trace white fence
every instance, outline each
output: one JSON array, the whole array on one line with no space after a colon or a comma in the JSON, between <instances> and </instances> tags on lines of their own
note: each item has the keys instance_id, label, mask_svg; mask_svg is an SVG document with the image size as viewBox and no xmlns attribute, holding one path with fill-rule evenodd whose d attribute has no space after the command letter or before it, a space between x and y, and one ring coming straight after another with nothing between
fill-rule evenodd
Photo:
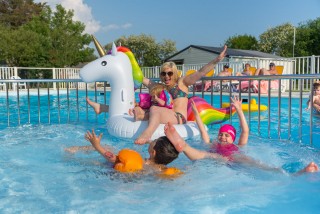
<instances>
[{"instance_id":1,"label":"white fence","mask_svg":"<svg viewBox=\"0 0 320 214\"><path fill-rule=\"evenodd\" d=\"M280 65L284 66L283 75L302 74L316 74L320 73L320 56L310 56L308 57L284 58L280 59L252 58L235 59L231 58L229 61L229 65L233 70L234 75L238 72L243 70L244 64L248 62L253 66L257 68L267 68L270 62L274 62L276 65ZM81 68L46 68L24 67L0 67L0 82L0 86L4 84L1 79L11 79L15 76L19 76L23 79L28 79L28 72L32 72L30 71L41 73L46 72L50 72L50 76L52 73L52 79L80 79L79 72ZM159 78L160 66L155 66L153 67L142 67L142 70L145 76L149 78ZM178 65L178 68L182 73L184 76L189 69L199 70L204 64L186 64L182 65ZM307 79L301 83L303 90L310 90L312 80ZM62 88L67 88L66 83L64 82L58 82L60 83L53 82L51 88L56 89L57 87ZM224 63L219 63L215 68L215 75L222 70ZM294 82L291 86L293 90L298 90L299 85L298 82ZM78 86L81 90L85 88L85 84L80 82ZM70 83L69 88L75 88L75 84ZM288 90L288 81L283 81L287 88ZM8 85L8 89L12 89L12 86ZM0 90L4 90L4 87L0 87L0 89ZM38 78L43 78L43 76L39 75Z\"/></svg>"}]
</instances>

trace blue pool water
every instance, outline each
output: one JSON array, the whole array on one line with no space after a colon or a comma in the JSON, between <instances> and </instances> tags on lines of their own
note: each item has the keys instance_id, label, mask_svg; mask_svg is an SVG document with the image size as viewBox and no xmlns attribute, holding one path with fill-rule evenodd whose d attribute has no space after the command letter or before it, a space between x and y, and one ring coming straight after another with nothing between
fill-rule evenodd
<instances>
[{"instance_id":1,"label":"blue pool water","mask_svg":"<svg viewBox=\"0 0 320 214\"><path fill-rule=\"evenodd\" d=\"M116 173L108 163L96 152L69 154L63 149L73 146L80 146L89 144L84 138L84 132L93 128L99 133L103 133L103 144L113 145L115 151L128 147L139 151L144 157L148 157L147 146L138 146L129 141L121 140L108 135L105 125L105 115L96 116L90 108L88 121L83 113L87 110L82 93L79 106L70 103L69 109L64 95L60 100L61 112L57 112L53 107L58 103L56 96L50 96L50 118L51 124L47 124L48 116L48 109L46 105L41 107L41 115L37 115L38 109L32 109L31 124L27 124L28 118L25 113L28 111L23 97L20 97L21 110L25 114L20 119L22 125L18 126L13 122L17 119L12 110L11 126L7 128L7 121L1 120L0 151L0 213L152 213L288 213L317 213L320 207L319 199L320 181L320 173L305 174L300 176L265 171L252 167L233 164L229 165L209 160L191 162L182 154L171 165L179 168L185 173L182 177L172 180L164 180L150 174L138 175L129 175ZM302 141L308 141L308 133L304 133L301 141L295 132L298 120L293 117L294 123L292 140L276 140L277 131L271 130L272 137L259 136L253 131L250 137L249 144L241 152L271 166L281 167L288 172L293 172L302 168L312 160L320 165L319 148L316 144L312 147ZM200 149L208 149L198 138L188 139L189 144ZM285 137L286 106L286 102L283 98L282 105L283 122L281 128ZM0 117L4 118L6 106L4 99L0 96ZM319 137L319 122L314 120L314 137ZM262 113L261 125L264 133L266 120L266 114ZM256 129L256 122L257 114L252 114L252 130ZM308 124L308 112L303 112L303 126ZM217 135L216 126L209 126L210 135ZM278 126L276 116L279 112L271 112L274 125ZM40 102L47 103L47 97L42 95ZM31 97L31 102L38 103L38 97ZM236 115L232 121L237 128L238 123ZM11 100L9 105L16 106L15 100ZM75 94L71 93L72 99L76 99ZM98 101L103 101L103 97L98 97ZM272 105L277 104L277 100L273 100ZM40 117L41 124L36 124ZM81 113L76 113L79 107ZM60 121L56 118L60 114ZM298 111L296 106L293 111Z\"/></svg>"}]
</instances>

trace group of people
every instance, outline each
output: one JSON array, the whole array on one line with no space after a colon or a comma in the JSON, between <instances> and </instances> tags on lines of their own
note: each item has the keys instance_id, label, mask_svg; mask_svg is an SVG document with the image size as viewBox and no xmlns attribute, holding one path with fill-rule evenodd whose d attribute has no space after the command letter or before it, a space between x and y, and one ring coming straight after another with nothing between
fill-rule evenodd
<instances>
[{"instance_id":1,"label":"group of people","mask_svg":"<svg viewBox=\"0 0 320 214\"><path fill-rule=\"evenodd\" d=\"M226 45L218 56L200 69L192 74L187 76L179 77L176 65L172 62L167 62L162 65L160 72L160 79L163 87L155 93L154 88L159 86L159 84L145 77L143 79L143 84L148 88L151 93L149 98L147 107L143 108L141 101L132 109L129 110L129 114L133 116L136 120L148 120L148 126L134 142L136 144L143 145L149 143L149 157L144 164L153 166L157 170L162 170L166 168L165 166L177 158L179 153L182 152L191 160L196 160L206 158L211 158L225 162L229 161L246 163L268 170L282 171L281 169L268 166L260 163L240 153L239 148L247 144L249 133L249 129L241 106L243 102L236 97L231 98L232 104L235 108L239 117L241 129L237 146L235 143L237 130L231 125L227 124L220 127L217 141L213 142L210 151L202 151L194 148L187 144L183 138L178 133L173 125L176 124L182 124L187 123L188 87L203 77L214 68L216 64L223 60L226 55L227 50L227 46ZM97 151L109 161L115 164L118 160L117 156L109 149L100 145L102 134L98 136L93 132L88 131L85 135L85 139L90 142L94 149ZM194 103L191 104L202 139L206 143L211 143L211 140L201 119L198 111ZM94 102L87 98L87 102L94 110L98 114L108 110L108 106ZM165 136L152 141L150 140L154 132L160 124L166 124L164 128ZM318 171L318 167L313 161L298 173L307 172L314 172ZM68 151L80 150L73 148Z\"/></svg>"},{"instance_id":2,"label":"group of people","mask_svg":"<svg viewBox=\"0 0 320 214\"><path fill-rule=\"evenodd\" d=\"M278 73L276 69L276 67L275 63L271 62L269 65L269 69L264 68L260 68L256 69L253 75L277 75ZM252 75L251 70L250 71L251 65L248 63L246 63L244 67L244 70L241 72L236 73L236 76L250 76Z\"/></svg>"}]
</instances>

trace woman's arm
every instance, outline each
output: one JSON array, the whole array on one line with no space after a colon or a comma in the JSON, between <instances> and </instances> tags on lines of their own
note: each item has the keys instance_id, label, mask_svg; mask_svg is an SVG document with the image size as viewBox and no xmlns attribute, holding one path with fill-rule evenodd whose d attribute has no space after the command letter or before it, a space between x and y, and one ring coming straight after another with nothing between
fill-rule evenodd
<instances>
[{"instance_id":1,"label":"woman's arm","mask_svg":"<svg viewBox=\"0 0 320 214\"><path fill-rule=\"evenodd\" d=\"M148 78L144 77L143 78L142 84L148 88L149 89L151 89L156 83Z\"/></svg>"},{"instance_id":2,"label":"woman's arm","mask_svg":"<svg viewBox=\"0 0 320 214\"><path fill-rule=\"evenodd\" d=\"M202 139L205 143L209 144L210 142L210 138L206 129L205 128L205 127L197 109L196 105L192 99L191 103L193 112L195 116L196 120L196 122L200 131Z\"/></svg>"},{"instance_id":3,"label":"woman's arm","mask_svg":"<svg viewBox=\"0 0 320 214\"><path fill-rule=\"evenodd\" d=\"M188 86L192 85L197 81L203 77L213 69L214 69L215 65L221 61L226 56L227 46L225 45L223 50L220 54L219 56L218 56L200 69L199 71L193 73L193 74L183 77L183 84L188 87Z\"/></svg>"},{"instance_id":4,"label":"woman's arm","mask_svg":"<svg viewBox=\"0 0 320 214\"><path fill-rule=\"evenodd\" d=\"M94 131L95 130L92 130L92 134L89 130L85 135L85 139L90 142L95 149L97 151L110 162L115 163L116 159L116 155L114 154L110 151L108 151L101 146L100 142L102 137L102 133L97 137Z\"/></svg>"},{"instance_id":5,"label":"woman's arm","mask_svg":"<svg viewBox=\"0 0 320 214\"><path fill-rule=\"evenodd\" d=\"M231 98L232 104L236 109L239 119L240 120L241 132L238 144L240 146L246 145L248 141L249 132L249 128L247 124L247 122L242 109L242 102L236 95L235 97Z\"/></svg>"}]
</instances>

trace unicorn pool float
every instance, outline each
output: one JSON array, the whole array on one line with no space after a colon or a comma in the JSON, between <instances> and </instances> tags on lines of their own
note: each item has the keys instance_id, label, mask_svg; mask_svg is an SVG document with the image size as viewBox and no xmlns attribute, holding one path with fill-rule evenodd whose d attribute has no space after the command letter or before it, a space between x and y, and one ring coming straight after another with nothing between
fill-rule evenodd
<instances>
[{"instance_id":1,"label":"unicorn pool float","mask_svg":"<svg viewBox=\"0 0 320 214\"><path fill-rule=\"evenodd\" d=\"M113 42L111 53L110 51L107 55L99 43L93 36L93 40L101 57L85 65L80 71L80 77L84 82L89 83L99 81L109 81L111 89L110 93L109 114L107 121L107 129L110 135L118 137L135 139L148 127L148 121L135 121L133 117L128 114L129 109L134 108L135 100L135 89L140 88L143 78L143 74L133 54L128 48L122 47L116 47ZM230 118L230 108L220 109L214 108L208 104L204 107L205 101L200 98L193 98L199 111L201 118L205 118L205 124L218 123L224 122ZM194 121L189 121L185 124L180 124L174 125L178 133L184 138L188 138L196 136L200 134L197 126ZM160 124L150 139L155 139L165 135L164 130L164 124ZM194 119L192 116L192 111L189 111L188 118ZM234 113L234 109L232 109L231 113Z\"/></svg>"}]
</instances>

